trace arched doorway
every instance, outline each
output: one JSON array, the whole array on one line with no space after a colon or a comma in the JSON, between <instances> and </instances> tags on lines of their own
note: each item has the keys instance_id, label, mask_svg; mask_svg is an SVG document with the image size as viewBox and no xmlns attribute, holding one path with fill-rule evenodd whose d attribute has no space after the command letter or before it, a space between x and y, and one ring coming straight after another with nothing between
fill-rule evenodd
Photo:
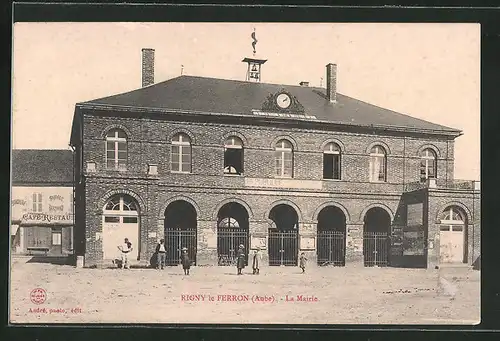
<instances>
[{"instance_id":1,"label":"arched doorway","mask_svg":"<svg viewBox=\"0 0 500 341\"><path fill-rule=\"evenodd\" d=\"M137 201L129 195L118 194L111 197L105 205L103 209L103 224L102 237L103 259L110 260L119 259L121 255L117 247L123 243L126 237L132 244L132 250L128 256L129 260L138 260L140 244L139 213L139 207Z\"/></svg>"},{"instance_id":2,"label":"arched doorway","mask_svg":"<svg viewBox=\"0 0 500 341\"><path fill-rule=\"evenodd\" d=\"M366 212L364 219L363 242L364 266L388 266L388 256L390 243L389 239L391 228L391 218L387 211L378 207L373 207Z\"/></svg>"},{"instance_id":3,"label":"arched doorway","mask_svg":"<svg viewBox=\"0 0 500 341\"><path fill-rule=\"evenodd\" d=\"M269 265L273 266L285 265L296 266L298 259L298 215L294 208L285 204L280 204L272 208L268 217L271 221L271 226L269 229L269 244L268 248L269 256Z\"/></svg>"},{"instance_id":4,"label":"arched doorway","mask_svg":"<svg viewBox=\"0 0 500 341\"><path fill-rule=\"evenodd\" d=\"M165 234L166 256L166 265L178 265L180 262L180 256L183 248L186 247L188 250L188 254L191 261L196 265L197 241L197 213L194 207L189 202L182 200L178 200L169 204L165 211L164 230Z\"/></svg>"},{"instance_id":5,"label":"arched doorway","mask_svg":"<svg viewBox=\"0 0 500 341\"><path fill-rule=\"evenodd\" d=\"M460 207L456 206L449 206L442 212L440 223L440 263L456 263L467 262L467 248L464 246L467 245L467 222L466 215Z\"/></svg>"},{"instance_id":6,"label":"arched doorway","mask_svg":"<svg viewBox=\"0 0 500 341\"><path fill-rule=\"evenodd\" d=\"M346 218L344 212L339 208L335 206L327 206L321 210L318 216L317 231L317 263L321 266L329 265L338 266L345 266L345 252L346 230Z\"/></svg>"},{"instance_id":7,"label":"arched doorway","mask_svg":"<svg viewBox=\"0 0 500 341\"><path fill-rule=\"evenodd\" d=\"M248 240L249 226L249 218L247 210L240 204L235 202L230 202L221 207L218 213L217 222L217 239L218 265L236 265L236 256L239 245L244 245L247 257L246 262L248 265L248 260L249 244Z\"/></svg>"}]
</instances>

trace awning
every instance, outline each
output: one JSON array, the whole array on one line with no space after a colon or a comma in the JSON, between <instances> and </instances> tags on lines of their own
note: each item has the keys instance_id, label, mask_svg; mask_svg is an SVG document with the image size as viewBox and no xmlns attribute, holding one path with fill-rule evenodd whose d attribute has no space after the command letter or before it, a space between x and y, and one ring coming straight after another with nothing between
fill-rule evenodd
<instances>
[{"instance_id":1,"label":"awning","mask_svg":"<svg viewBox=\"0 0 500 341\"><path fill-rule=\"evenodd\" d=\"M19 228L19 225L15 224L11 224L11 236L12 236L16 235Z\"/></svg>"}]
</instances>

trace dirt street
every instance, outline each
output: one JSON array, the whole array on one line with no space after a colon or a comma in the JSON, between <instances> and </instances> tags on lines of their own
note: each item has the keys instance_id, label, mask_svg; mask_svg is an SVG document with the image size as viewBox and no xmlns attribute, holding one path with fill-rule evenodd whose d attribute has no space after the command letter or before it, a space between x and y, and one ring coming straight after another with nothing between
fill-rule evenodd
<instances>
[{"instance_id":1,"label":"dirt street","mask_svg":"<svg viewBox=\"0 0 500 341\"><path fill-rule=\"evenodd\" d=\"M468 268L412 269L346 267L342 268L325 267L319 268L311 266L304 275L298 267L264 267L259 276L251 274L251 269L246 268L243 276L237 276L233 267L192 267L190 276L184 276L181 267L169 267L162 271L151 269L78 269L71 266L40 263L26 263L26 259L12 260L10 323L238 323L336 324L475 324L480 322L480 272ZM44 290L33 291L36 287Z\"/></svg>"}]
</instances>

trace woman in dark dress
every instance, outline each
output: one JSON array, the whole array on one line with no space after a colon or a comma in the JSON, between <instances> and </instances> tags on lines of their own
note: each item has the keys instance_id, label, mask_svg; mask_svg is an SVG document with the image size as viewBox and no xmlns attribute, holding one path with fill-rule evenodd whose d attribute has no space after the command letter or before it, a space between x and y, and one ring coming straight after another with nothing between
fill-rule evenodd
<instances>
[{"instance_id":1,"label":"woman in dark dress","mask_svg":"<svg viewBox=\"0 0 500 341\"><path fill-rule=\"evenodd\" d=\"M237 254L237 265L238 275L242 275L242 270L245 266L245 258L246 258L243 245L240 245Z\"/></svg>"},{"instance_id":2,"label":"woman in dark dress","mask_svg":"<svg viewBox=\"0 0 500 341\"><path fill-rule=\"evenodd\" d=\"M191 267L191 262L189 258L189 256L187 252L187 248L182 248L181 261L184 270L184 274L187 275L189 275L190 265Z\"/></svg>"}]
</instances>

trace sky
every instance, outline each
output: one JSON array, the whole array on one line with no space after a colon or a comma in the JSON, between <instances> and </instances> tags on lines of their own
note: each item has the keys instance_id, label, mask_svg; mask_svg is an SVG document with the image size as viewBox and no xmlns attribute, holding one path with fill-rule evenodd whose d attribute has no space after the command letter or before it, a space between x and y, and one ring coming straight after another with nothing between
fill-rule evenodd
<instances>
[{"instance_id":1,"label":"sky","mask_svg":"<svg viewBox=\"0 0 500 341\"><path fill-rule=\"evenodd\" d=\"M463 135L455 141L455 179L480 180L480 24L362 24L226 23L15 23L13 31L13 105L12 146L18 149L68 149L73 114L76 103L141 88L141 48L155 48L155 82L161 82L180 75L183 64L183 74L228 79L245 80L246 64L241 62L244 57L252 57L251 33L255 29L258 42L256 58L268 59L262 70L262 82L294 85L307 80L311 86L325 86L326 64L332 62L338 65L337 92L376 105L435 123L463 130Z\"/></svg>"}]
</instances>

